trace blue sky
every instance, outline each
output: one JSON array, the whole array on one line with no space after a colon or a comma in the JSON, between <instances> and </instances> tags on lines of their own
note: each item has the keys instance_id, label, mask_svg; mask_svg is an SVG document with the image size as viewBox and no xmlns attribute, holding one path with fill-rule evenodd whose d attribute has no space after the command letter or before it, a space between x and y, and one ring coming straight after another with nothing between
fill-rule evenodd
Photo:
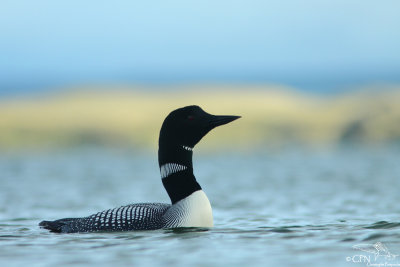
<instances>
[{"instance_id":1,"label":"blue sky","mask_svg":"<svg viewBox=\"0 0 400 267\"><path fill-rule=\"evenodd\" d=\"M370 1L366 0L340 1L234 1L230 0L210 1L132 1L128 0L110 1L72 1L48 1L44 0L20 1L2 0L0 12L0 90L13 90L17 88L38 88L42 86L85 83L122 82L166 83L175 82L253 82L282 83L307 89L341 87L353 84L400 81L400 1Z\"/></svg>"}]
</instances>

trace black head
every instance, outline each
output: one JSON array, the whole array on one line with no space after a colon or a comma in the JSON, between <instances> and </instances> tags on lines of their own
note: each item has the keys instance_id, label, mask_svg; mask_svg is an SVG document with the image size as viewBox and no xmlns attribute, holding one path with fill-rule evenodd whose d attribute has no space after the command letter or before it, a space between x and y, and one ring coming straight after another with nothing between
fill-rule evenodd
<instances>
[{"instance_id":1,"label":"black head","mask_svg":"<svg viewBox=\"0 0 400 267\"><path fill-rule=\"evenodd\" d=\"M209 131L218 126L223 125L240 118L240 116L222 116L212 115L204 111L198 106L192 105L194 106L188 106L172 111L165 119L161 128L159 141L159 145L180 145L193 148Z\"/></svg>"}]
</instances>

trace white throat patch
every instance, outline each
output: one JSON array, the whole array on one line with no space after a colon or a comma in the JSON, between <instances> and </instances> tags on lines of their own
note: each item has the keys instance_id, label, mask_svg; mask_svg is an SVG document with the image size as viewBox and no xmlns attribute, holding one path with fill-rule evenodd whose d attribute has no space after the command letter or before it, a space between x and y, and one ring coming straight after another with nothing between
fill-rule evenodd
<instances>
[{"instance_id":1,"label":"white throat patch","mask_svg":"<svg viewBox=\"0 0 400 267\"><path fill-rule=\"evenodd\" d=\"M186 146L182 146L185 150L190 151L194 150L193 149L193 148Z\"/></svg>"},{"instance_id":2,"label":"white throat patch","mask_svg":"<svg viewBox=\"0 0 400 267\"><path fill-rule=\"evenodd\" d=\"M167 163L163 165L162 165L160 169L161 177L161 178L165 178L174 173L188 169L187 168L186 166L175 163Z\"/></svg>"}]
</instances>

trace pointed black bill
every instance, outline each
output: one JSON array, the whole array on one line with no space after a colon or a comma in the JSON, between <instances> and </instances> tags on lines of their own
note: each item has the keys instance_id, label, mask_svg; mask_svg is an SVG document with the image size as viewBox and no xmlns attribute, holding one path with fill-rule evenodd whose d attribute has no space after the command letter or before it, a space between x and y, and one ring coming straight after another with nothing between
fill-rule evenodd
<instances>
[{"instance_id":1,"label":"pointed black bill","mask_svg":"<svg viewBox=\"0 0 400 267\"><path fill-rule=\"evenodd\" d=\"M239 118L241 118L241 116L237 116L223 115L219 116L215 115L213 115L210 121L210 126L213 128L226 124L235 120Z\"/></svg>"}]
</instances>

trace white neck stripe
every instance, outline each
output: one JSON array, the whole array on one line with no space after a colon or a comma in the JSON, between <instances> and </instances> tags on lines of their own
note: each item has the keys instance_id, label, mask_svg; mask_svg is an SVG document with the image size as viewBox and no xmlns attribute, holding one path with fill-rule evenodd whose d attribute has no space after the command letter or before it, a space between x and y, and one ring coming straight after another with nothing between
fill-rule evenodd
<instances>
[{"instance_id":1,"label":"white neck stripe","mask_svg":"<svg viewBox=\"0 0 400 267\"><path fill-rule=\"evenodd\" d=\"M175 163L166 163L160 167L161 178L165 178L174 173L185 170L188 168L186 166Z\"/></svg>"},{"instance_id":2,"label":"white neck stripe","mask_svg":"<svg viewBox=\"0 0 400 267\"><path fill-rule=\"evenodd\" d=\"M193 148L186 146L182 146L185 150L192 151L193 149Z\"/></svg>"}]
</instances>

